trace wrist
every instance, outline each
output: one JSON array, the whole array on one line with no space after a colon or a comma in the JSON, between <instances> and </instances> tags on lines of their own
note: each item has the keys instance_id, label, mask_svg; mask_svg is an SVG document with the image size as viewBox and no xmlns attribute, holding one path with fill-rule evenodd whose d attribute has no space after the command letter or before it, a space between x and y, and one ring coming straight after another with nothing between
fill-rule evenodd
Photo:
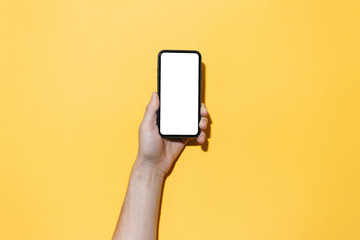
<instances>
[{"instance_id":1,"label":"wrist","mask_svg":"<svg viewBox=\"0 0 360 240\"><path fill-rule=\"evenodd\" d=\"M144 159L140 156L138 156L135 161L133 167L132 171L141 176L142 176L143 179L147 179L147 180L159 182L159 181L163 182L165 179L166 173L163 171L155 167L145 159Z\"/></svg>"}]
</instances>

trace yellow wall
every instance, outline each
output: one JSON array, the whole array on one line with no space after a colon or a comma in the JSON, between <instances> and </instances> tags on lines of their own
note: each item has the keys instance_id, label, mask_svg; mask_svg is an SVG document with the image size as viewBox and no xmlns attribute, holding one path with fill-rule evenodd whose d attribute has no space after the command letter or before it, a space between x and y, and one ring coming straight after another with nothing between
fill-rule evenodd
<instances>
[{"instance_id":1,"label":"yellow wall","mask_svg":"<svg viewBox=\"0 0 360 240\"><path fill-rule=\"evenodd\" d=\"M189 1L96 1L92 0L22 1L4 1L0 2L0 239L107 239L111 237L126 189L130 168L136 156L138 126L152 91L156 90L156 69L157 53L162 49L195 49L201 51L206 70L206 103L211 115L211 134L207 153L196 145L187 148L166 184L160 226L160 239L266 239L270 240L319 239L360 239L360 33L359 1L307 0L303 1L273 0Z\"/></svg>"}]
</instances>

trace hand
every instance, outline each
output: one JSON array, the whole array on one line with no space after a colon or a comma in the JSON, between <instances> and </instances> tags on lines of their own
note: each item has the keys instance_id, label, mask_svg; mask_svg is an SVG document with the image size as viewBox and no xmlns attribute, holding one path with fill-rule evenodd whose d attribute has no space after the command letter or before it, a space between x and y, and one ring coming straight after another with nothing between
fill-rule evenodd
<instances>
[{"instance_id":1,"label":"hand","mask_svg":"<svg viewBox=\"0 0 360 240\"><path fill-rule=\"evenodd\" d=\"M140 125L139 132L139 143L138 156L137 158L138 164L150 167L164 176L166 176L175 160L183 150L189 139L167 139L160 137L156 121L157 115L157 111L159 108L159 98L157 93L153 92L149 104L147 105L144 117ZM200 134L196 139L199 144L203 144L206 139L206 135L204 131L207 127L208 121L208 113L204 104L202 102L201 111L201 120L199 124L200 129L202 130Z\"/></svg>"}]
</instances>

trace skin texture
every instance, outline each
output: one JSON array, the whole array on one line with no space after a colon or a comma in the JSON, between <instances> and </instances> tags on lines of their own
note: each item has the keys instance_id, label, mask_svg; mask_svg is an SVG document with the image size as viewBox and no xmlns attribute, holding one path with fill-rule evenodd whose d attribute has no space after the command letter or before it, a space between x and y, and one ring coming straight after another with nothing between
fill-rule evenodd
<instances>
[{"instance_id":1,"label":"skin texture","mask_svg":"<svg viewBox=\"0 0 360 240\"><path fill-rule=\"evenodd\" d=\"M153 240L157 239L157 226L158 222L162 189L165 180L172 166L186 145L189 139L164 139L159 134L156 122L156 113L159 107L159 99L157 93L154 92L149 103L146 108L145 114L139 128L139 144L137 157L132 169L127 191L116 228L112 240ZM199 126L202 130L200 135L196 139L199 144L203 144L206 139L206 135L204 131L207 127L208 123L208 113L204 104L201 105L201 119Z\"/></svg>"}]
</instances>

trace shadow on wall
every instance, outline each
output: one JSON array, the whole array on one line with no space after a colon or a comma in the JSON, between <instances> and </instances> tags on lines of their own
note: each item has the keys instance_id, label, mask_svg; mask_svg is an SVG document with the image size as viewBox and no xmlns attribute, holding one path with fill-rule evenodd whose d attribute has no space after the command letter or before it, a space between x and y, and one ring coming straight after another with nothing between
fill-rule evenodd
<instances>
[{"instance_id":1,"label":"shadow on wall","mask_svg":"<svg viewBox=\"0 0 360 240\"><path fill-rule=\"evenodd\" d=\"M204 63L202 61L201 66L201 102L206 104L205 97L206 83L205 85L206 73L206 68ZM208 126L206 130L205 129L206 139L205 143L201 146L201 147L203 151L207 152L209 147L209 142L208 140L211 136L211 127L212 121L209 112L208 121ZM188 142L187 146L197 146L199 145L196 140L197 139L192 139Z\"/></svg>"}]
</instances>

